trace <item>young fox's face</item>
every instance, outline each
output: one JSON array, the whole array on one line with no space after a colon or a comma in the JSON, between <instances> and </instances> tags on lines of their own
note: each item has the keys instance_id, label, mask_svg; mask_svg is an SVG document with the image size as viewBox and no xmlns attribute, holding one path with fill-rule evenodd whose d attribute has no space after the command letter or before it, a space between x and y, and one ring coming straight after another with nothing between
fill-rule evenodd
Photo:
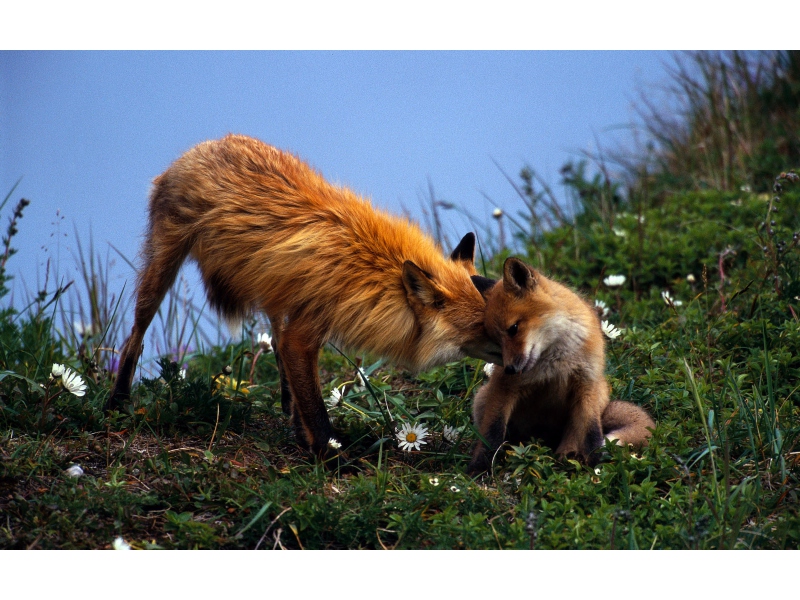
<instances>
[{"instance_id":1,"label":"young fox's face","mask_svg":"<svg viewBox=\"0 0 800 600\"><path fill-rule=\"evenodd\" d=\"M501 360L499 344L487 334L484 321L485 302L480 292L480 283L473 278L451 277L446 281L437 280L410 261L405 262L402 276L410 307L414 312L419 334L417 340L417 363L422 370L434 365L453 361L468 356L499 364Z\"/></svg>"},{"instance_id":2,"label":"young fox's face","mask_svg":"<svg viewBox=\"0 0 800 600\"><path fill-rule=\"evenodd\" d=\"M551 283L542 275L515 258L508 258L504 265L503 279L497 282L488 294L485 321L487 333L501 345L504 370L509 375L528 372L537 369L543 371L564 359L568 359L582 348L588 333L587 323L581 316L581 300L571 292L554 295L548 289Z\"/></svg>"}]
</instances>

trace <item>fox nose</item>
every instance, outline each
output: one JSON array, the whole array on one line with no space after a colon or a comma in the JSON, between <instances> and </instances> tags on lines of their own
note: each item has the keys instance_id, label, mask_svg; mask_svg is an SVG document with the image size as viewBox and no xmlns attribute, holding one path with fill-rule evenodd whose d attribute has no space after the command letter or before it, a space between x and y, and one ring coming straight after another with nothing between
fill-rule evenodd
<instances>
[{"instance_id":1,"label":"fox nose","mask_svg":"<svg viewBox=\"0 0 800 600\"><path fill-rule=\"evenodd\" d=\"M517 368L513 365L510 364L505 366L504 370L505 374L510 375L512 375L517 373Z\"/></svg>"}]
</instances>

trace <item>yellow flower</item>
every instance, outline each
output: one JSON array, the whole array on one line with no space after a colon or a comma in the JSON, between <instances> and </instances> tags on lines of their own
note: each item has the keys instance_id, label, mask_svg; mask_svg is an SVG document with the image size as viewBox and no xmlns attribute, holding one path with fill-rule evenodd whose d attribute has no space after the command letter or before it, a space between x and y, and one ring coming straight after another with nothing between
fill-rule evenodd
<instances>
[{"instance_id":1,"label":"yellow flower","mask_svg":"<svg viewBox=\"0 0 800 600\"><path fill-rule=\"evenodd\" d=\"M250 393L250 391L247 386L248 382L244 380L240 381L232 377L225 375L216 378L215 382L217 389L221 390L227 396L238 391L240 393L246 395Z\"/></svg>"}]
</instances>

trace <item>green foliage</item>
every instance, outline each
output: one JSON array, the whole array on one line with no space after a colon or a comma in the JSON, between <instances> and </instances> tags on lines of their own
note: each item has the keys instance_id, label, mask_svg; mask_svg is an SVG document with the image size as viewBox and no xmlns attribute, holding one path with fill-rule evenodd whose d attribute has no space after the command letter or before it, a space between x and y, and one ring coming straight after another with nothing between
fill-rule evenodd
<instances>
[{"instance_id":1,"label":"green foliage","mask_svg":"<svg viewBox=\"0 0 800 600\"><path fill-rule=\"evenodd\" d=\"M740 52L693 52L676 56L674 64L668 71L670 80L661 99L648 92L641 95L639 110L643 127L652 144L645 161L633 160L632 170L640 180L647 179L652 194L675 190L706 189L733 191L743 186L758 192L769 191L771 179L776 173L800 166L800 51Z\"/></svg>"},{"instance_id":2,"label":"green foliage","mask_svg":"<svg viewBox=\"0 0 800 600\"><path fill-rule=\"evenodd\" d=\"M621 337L608 341L607 375L615 397L646 407L658 424L649 446L639 453L609 443L597 469L562 459L536 440L498 450L491 472L473 481L464 473L476 435L471 423L471 401L485 379L482 362L468 359L412 376L376 360L325 347L319 360L324 399L348 456L356 462L357 473L331 472L297 447L288 418L282 413L275 356L250 339L205 351L174 353L159 360L157 376L143 375L123 410L107 415L100 410L110 390L110 376L90 360L98 343L89 337L72 346L52 325L63 289L37 298L22 315L8 309L0 314L0 470L0 548L108 548L119 535L135 548L488 548L674 549L794 548L800 541L800 460L800 385L800 252L797 235L800 198L790 173L772 181L772 195L688 190L654 201L619 196L619 187L576 167L567 174L580 201L573 219L534 220L548 198L531 198L531 212L520 232L530 263L609 306L607 319L625 330ZM401 451L395 435L401 423L423 424L429 432L419 450ZM76 369L88 386L84 397L71 393L51 371L54 362ZM625 285L611 288L602 282L609 274L626 274ZM520 188L522 194L536 194L531 173ZM504 255L499 253L487 266L496 276ZM71 478L66 469L80 464L84 475Z\"/></svg>"}]
</instances>

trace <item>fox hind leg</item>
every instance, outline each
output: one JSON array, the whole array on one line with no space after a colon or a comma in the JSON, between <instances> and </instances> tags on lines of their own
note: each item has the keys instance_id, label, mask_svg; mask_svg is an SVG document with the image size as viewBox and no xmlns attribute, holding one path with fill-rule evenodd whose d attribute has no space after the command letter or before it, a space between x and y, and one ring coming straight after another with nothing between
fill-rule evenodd
<instances>
[{"instance_id":1,"label":"fox hind leg","mask_svg":"<svg viewBox=\"0 0 800 600\"><path fill-rule=\"evenodd\" d=\"M134 324L129 337L124 344L121 353L117 379L105 406L106 410L117 408L129 396L137 362L142 350L145 333L156 313L164 297L174 282L178 272L189 251L188 243L177 235L173 243L161 223L153 222L144 247L145 264L138 278Z\"/></svg>"}]
</instances>

